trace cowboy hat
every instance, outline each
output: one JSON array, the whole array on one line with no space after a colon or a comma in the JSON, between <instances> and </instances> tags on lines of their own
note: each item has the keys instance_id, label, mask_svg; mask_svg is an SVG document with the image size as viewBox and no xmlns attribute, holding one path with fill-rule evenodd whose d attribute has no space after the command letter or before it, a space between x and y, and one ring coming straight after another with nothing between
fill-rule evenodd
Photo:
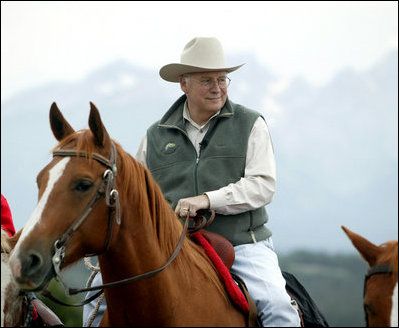
<instances>
[{"instance_id":1,"label":"cowboy hat","mask_svg":"<svg viewBox=\"0 0 399 328\"><path fill-rule=\"evenodd\" d=\"M225 64L224 54L222 46L218 39L211 37L196 37L186 44L181 55L181 62L168 64L162 67L159 72L160 76L165 80L171 82L179 82L179 78L182 74L213 71L220 71L233 72L245 64L232 67L227 67Z\"/></svg>"}]
</instances>

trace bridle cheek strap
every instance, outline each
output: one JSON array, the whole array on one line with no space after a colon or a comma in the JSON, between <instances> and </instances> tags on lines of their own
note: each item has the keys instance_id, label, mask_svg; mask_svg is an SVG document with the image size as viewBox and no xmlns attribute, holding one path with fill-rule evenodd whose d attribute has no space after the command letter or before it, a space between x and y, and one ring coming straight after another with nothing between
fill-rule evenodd
<instances>
[{"instance_id":1,"label":"bridle cheek strap","mask_svg":"<svg viewBox=\"0 0 399 328\"><path fill-rule=\"evenodd\" d=\"M107 233L104 244L103 251L99 254L87 254L87 256L92 256L99 255L107 251L112 237L113 220L112 217L115 216L115 220L119 226L121 222L121 216L119 194L115 187L116 182L115 178L117 173L116 160L116 149L113 141L111 144L111 152L109 160L101 155L94 153L90 156L101 164L106 166L107 168L102 177L101 183L96 192L84 209L80 217L73 222L73 223L54 244L55 251L52 260L54 270L57 276L66 289L69 290L62 281L60 275L62 262L65 256L65 249L72 236L80 227L89 215L100 198L105 197L106 204L110 209L108 219ZM86 152L80 152L73 150L57 150L53 152L53 156L59 156L64 157L68 156L90 158Z\"/></svg>"}]
</instances>

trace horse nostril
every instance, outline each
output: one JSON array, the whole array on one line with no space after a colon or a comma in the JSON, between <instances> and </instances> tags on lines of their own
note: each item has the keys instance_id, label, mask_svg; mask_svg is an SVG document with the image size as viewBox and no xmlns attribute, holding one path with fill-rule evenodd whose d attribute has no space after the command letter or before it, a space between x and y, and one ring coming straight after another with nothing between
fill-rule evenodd
<instances>
[{"instance_id":1,"label":"horse nostril","mask_svg":"<svg viewBox=\"0 0 399 328\"><path fill-rule=\"evenodd\" d=\"M31 267L35 267L39 265L40 265L41 261L41 259L38 255L34 254L33 254L29 257L31 257Z\"/></svg>"},{"instance_id":2,"label":"horse nostril","mask_svg":"<svg viewBox=\"0 0 399 328\"><path fill-rule=\"evenodd\" d=\"M43 262L41 255L37 253L30 253L25 259L25 260L22 265L22 272L27 276L31 276L37 272L41 267Z\"/></svg>"}]
</instances>

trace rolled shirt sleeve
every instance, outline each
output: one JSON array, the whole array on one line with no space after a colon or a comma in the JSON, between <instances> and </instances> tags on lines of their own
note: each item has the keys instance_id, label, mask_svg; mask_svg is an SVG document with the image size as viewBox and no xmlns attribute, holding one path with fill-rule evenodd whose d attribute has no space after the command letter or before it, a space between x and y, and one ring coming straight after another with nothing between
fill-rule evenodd
<instances>
[{"instance_id":1,"label":"rolled shirt sleeve","mask_svg":"<svg viewBox=\"0 0 399 328\"><path fill-rule=\"evenodd\" d=\"M263 118L259 117L255 122L248 140L248 145L246 157L246 165L244 177L237 181L217 190L206 192L210 202L210 208L221 214L236 214L262 207L271 202L273 196L275 191L276 177L276 169L274 153L271 139L267 125Z\"/></svg>"},{"instance_id":2,"label":"rolled shirt sleeve","mask_svg":"<svg viewBox=\"0 0 399 328\"><path fill-rule=\"evenodd\" d=\"M147 166L146 160L147 142L147 135L145 135L141 141L138 150L136 154L136 160L140 161L146 168Z\"/></svg>"}]
</instances>

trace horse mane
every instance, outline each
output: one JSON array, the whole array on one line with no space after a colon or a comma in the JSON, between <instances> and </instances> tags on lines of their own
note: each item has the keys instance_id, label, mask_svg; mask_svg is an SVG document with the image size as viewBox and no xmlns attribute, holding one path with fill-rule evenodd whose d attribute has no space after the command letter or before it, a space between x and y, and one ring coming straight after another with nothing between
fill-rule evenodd
<instances>
[{"instance_id":1,"label":"horse mane","mask_svg":"<svg viewBox=\"0 0 399 328\"><path fill-rule=\"evenodd\" d=\"M9 238L6 232L2 229L1 230L1 253L4 253L9 254L12 248L9 242Z\"/></svg>"},{"instance_id":2,"label":"horse mane","mask_svg":"<svg viewBox=\"0 0 399 328\"><path fill-rule=\"evenodd\" d=\"M1 259L2 263L1 272L2 276L1 285L1 308L2 326L18 326L22 324L21 320L23 313L23 298L20 294L20 291L12 279L10 274L10 270L8 267L9 254L10 254L12 247L11 239L3 229L1 229Z\"/></svg>"},{"instance_id":3,"label":"horse mane","mask_svg":"<svg viewBox=\"0 0 399 328\"><path fill-rule=\"evenodd\" d=\"M135 220L142 220L142 224L149 224L148 220L150 220L156 232L160 249L164 250L168 254L172 254L176 246L182 230L182 226L174 212L164 197L160 188L147 168L123 149L121 145L113 140L117 151L117 163L118 167L117 180L118 190L120 195L134 195L134 200L137 204ZM188 279L193 276L193 269L196 268L203 272L208 279L227 297L216 273L209 264L209 260L203 252L199 251L192 251L192 248L200 248L195 244L186 238L182 250L173 263L182 273L182 277ZM53 150L61 149L71 143L76 151L81 151L86 152L89 161L93 162L92 155L96 150L93 133L88 129L75 132L63 139ZM125 204L125 208L121 201L121 215L123 218L123 213L128 211L129 204ZM176 238L171 238L171 236L176 236Z\"/></svg>"}]
</instances>

